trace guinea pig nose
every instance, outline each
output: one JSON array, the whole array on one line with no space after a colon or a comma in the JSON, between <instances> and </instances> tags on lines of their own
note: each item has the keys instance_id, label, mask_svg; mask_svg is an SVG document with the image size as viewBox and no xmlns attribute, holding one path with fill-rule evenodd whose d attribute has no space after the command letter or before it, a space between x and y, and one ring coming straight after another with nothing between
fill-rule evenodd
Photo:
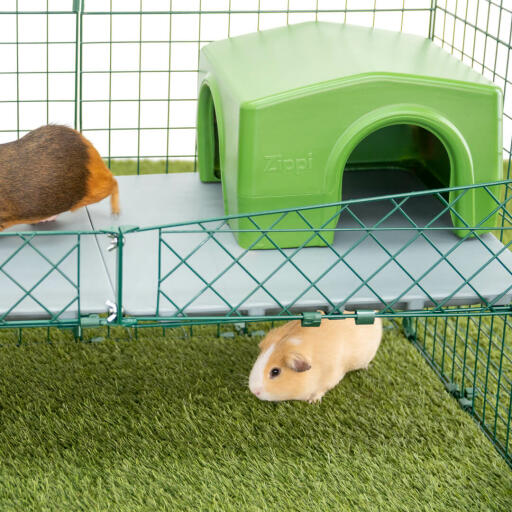
<instances>
[{"instance_id":1,"label":"guinea pig nose","mask_svg":"<svg viewBox=\"0 0 512 512\"><path fill-rule=\"evenodd\" d=\"M261 393L262 389L260 388L254 388L253 393L257 396L259 396Z\"/></svg>"}]
</instances>

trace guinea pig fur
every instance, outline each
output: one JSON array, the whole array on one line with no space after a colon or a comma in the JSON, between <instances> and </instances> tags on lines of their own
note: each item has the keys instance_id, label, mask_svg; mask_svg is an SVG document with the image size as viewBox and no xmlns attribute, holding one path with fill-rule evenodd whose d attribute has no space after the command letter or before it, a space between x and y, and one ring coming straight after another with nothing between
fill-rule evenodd
<instances>
[{"instance_id":1,"label":"guinea pig fur","mask_svg":"<svg viewBox=\"0 0 512 512\"><path fill-rule=\"evenodd\" d=\"M250 391L261 400L273 401L298 400L313 402L320 401L324 394L341 381L347 372L359 369L366 369L376 354L382 337L382 322L378 317L372 325L356 325L354 319L332 320L323 318L319 327L302 327L300 321L289 322L268 332L259 345L260 353L250 373L249 382Z\"/></svg>"},{"instance_id":2,"label":"guinea pig fur","mask_svg":"<svg viewBox=\"0 0 512 512\"><path fill-rule=\"evenodd\" d=\"M51 219L56 215L69 210L73 211L81 207L97 202L109 196L111 197L111 209L113 214L119 213L118 183L92 144L78 132L68 127L59 125L46 125L30 132L18 140L0 145L0 230L19 224L35 223Z\"/></svg>"}]
</instances>

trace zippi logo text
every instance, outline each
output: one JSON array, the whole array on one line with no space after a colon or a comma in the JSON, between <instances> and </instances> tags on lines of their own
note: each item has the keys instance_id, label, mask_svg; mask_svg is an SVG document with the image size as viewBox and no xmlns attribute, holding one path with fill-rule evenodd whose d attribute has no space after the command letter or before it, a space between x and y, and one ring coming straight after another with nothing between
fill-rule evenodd
<instances>
[{"instance_id":1,"label":"zippi logo text","mask_svg":"<svg viewBox=\"0 0 512 512\"><path fill-rule=\"evenodd\" d=\"M311 171L313 167L313 153L308 153L305 157L293 158L283 158L281 154L264 156L265 163L264 172L269 173L287 173L300 174L306 172Z\"/></svg>"}]
</instances>

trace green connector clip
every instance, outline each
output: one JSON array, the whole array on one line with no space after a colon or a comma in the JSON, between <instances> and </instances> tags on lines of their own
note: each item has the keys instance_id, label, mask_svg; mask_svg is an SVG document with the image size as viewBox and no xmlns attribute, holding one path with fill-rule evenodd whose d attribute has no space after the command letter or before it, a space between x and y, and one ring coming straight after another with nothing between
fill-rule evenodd
<instances>
[{"instance_id":1,"label":"green connector clip","mask_svg":"<svg viewBox=\"0 0 512 512\"><path fill-rule=\"evenodd\" d=\"M320 326L322 318L322 313L318 312L305 312L301 321L301 325L304 327L316 327Z\"/></svg>"},{"instance_id":2,"label":"green connector clip","mask_svg":"<svg viewBox=\"0 0 512 512\"><path fill-rule=\"evenodd\" d=\"M356 315L355 322L358 325L370 325L374 323L375 321L375 311L356 311Z\"/></svg>"},{"instance_id":3,"label":"green connector clip","mask_svg":"<svg viewBox=\"0 0 512 512\"><path fill-rule=\"evenodd\" d=\"M469 387L471 388L466 388L464 392L465 398L472 400L477 396L478 392L475 388Z\"/></svg>"},{"instance_id":4,"label":"green connector clip","mask_svg":"<svg viewBox=\"0 0 512 512\"><path fill-rule=\"evenodd\" d=\"M95 314L91 314L91 315L80 318L80 327L84 328L85 327L98 327L106 324L106 320L105 318L101 318L99 315Z\"/></svg>"},{"instance_id":5,"label":"green connector clip","mask_svg":"<svg viewBox=\"0 0 512 512\"><path fill-rule=\"evenodd\" d=\"M469 411L472 407L472 401L466 398L460 398L458 401L461 408L467 411L468 409Z\"/></svg>"},{"instance_id":6,"label":"green connector clip","mask_svg":"<svg viewBox=\"0 0 512 512\"><path fill-rule=\"evenodd\" d=\"M448 383L446 386L446 390L453 396L458 399L460 396L460 391L458 386L456 383L452 382L453 383Z\"/></svg>"}]
</instances>

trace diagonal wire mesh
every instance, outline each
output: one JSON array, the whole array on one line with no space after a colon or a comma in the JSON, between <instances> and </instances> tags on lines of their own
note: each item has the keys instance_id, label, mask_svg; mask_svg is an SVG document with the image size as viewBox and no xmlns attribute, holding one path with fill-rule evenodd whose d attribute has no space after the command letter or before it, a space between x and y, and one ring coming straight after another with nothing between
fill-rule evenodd
<instances>
[{"instance_id":1,"label":"diagonal wire mesh","mask_svg":"<svg viewBox=\"0 0 512 512\"><path fill-rule=\"evenodd\" d=\"M5 232L0 232L0 328L49 326L68 327L80 326L85 315L102 313L106 312L105 300L113 298L113 290L109 282L106 270L97 248L97 243L104 243L104 237L111 233L88 230L71 232L61 231L15 231L10 230Z\"/></svg>"},{"instance_id":2,"label":"diagonal wire mesh","mask_svg":"<svg viewBox=\"0 0 512 512\"><path fill-rule=\"evenodd\" d=\"M81 234L46 236L33 232L9 234L0 233L0 325L10 325L11 321L26 318L28 310L32 319L44 319L44 324L55 324L64 319L77 320L80 316L80 270ZM64 243L57 243L59 239Z\"/></svg>"},{"instance_id":3,"label":"diagonal wire mesh","mask_svg":"<svg viewBox=\"0 0 512 512\"><path fill-rule=\"evenodd\" d=\"M510 304L512 296L511 227L499 229L495 234L509 239L502 244L489 232L486 221L506 210L512 198L501 198L510 181L476 187L492 197L494 209L486 214L474 225L464 224L467 233L461 238L452 233L451 215L456 214L456 204L472 187L460 187L448 201L445 190L417 192L364 200L353 200L315 208L329 208L330 218L320 226L313 226L306 216L311 207L251 215L242 215L160 227L141 231L158 232L159 255L156 297L156 315L177 318L198 315L209 304L212 312L235 318L257 311L285 317L312 307L325 306L332 315L341 315L344 309L377 308L381 315L403 315L429 307L427 314L444 314L449 306L477 304L488 310ZM295 249L281 249L272 236L291 230L281 228L289 215L302 219L303 228L292 230L304 233L303 243ZM254 240L246 250L236 245L235 234L250 231ZM251 249L263 238L270 240L275 250L254 253ZM227 221L234 218L250 220L251 229L232 229ZM315 237L326 246L320 249L306 247ZM336 228L329 227L332 218L340 217ZM334 244L327 241L327 232L335 234ZM266 221L269 216L274 220L270 225Z\"/></svg>"}]
</instances>

